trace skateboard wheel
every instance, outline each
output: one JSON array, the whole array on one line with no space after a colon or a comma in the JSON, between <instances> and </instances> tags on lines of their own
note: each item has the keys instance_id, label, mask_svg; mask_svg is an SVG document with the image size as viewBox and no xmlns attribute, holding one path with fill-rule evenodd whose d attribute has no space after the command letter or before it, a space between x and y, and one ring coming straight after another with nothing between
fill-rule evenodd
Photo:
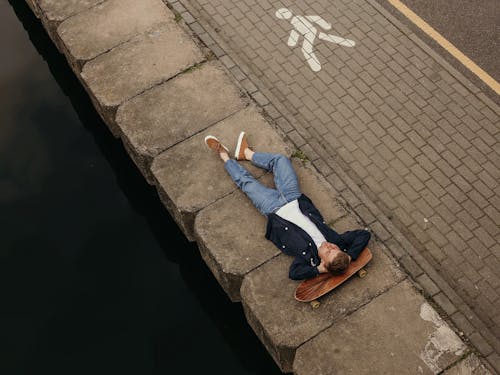
<instances>
[{"instance_id":1,"label":"skateboard wheel","mask_svg":"<svg viewBox=\"0 0 500 375\"><path fill-rule=\"evenodd\" d=\"M317 300L314 300L310 302L311 307L314 309L315 309L319 308L320 304L321 303Z\"/></svg>"},{"instance_id":2,"label":"skateboard wheel","mask_svg":"<svg viewBox=\"0 0 500 375\"><path fill-rule=\"evenodd\" d=\"M362 269L358 271L358 275L360 278L364 278L367 274L367 271L364 269Z\"/></svg>"}]
</instances>

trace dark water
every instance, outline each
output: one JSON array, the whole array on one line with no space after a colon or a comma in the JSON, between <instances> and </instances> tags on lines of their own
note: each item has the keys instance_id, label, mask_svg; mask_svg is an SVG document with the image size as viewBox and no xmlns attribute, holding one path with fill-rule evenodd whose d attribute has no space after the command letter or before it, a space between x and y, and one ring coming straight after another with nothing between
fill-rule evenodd
<instances>
[{"instance_id":1,"label":"dark water","mask_svg":"<svg viewBox=\"0 0 500 375\"><path fill-rule=\"evenodd\" d=\"M247 324L240 305L229 301L198 255L196 246L187 242L161 204L153 188L147 185L125 153L120 143L112 137L95 112L82 88L23 0L0 0L0 350L0 374L194 374L203 373L226 374L279 374L277 368Z\"/></svg>"}]
</instances>

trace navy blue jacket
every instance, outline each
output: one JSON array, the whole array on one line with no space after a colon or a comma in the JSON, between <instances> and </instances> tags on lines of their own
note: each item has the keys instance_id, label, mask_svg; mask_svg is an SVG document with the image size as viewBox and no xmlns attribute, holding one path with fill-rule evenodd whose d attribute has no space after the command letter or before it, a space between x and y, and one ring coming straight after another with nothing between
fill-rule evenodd
<instances>
[{"instance_id":1,"label":"navy blue jacket","mask_svg":"<svg viewBox=\"0 0 500 375\"><path fill-rule=\"evenodd\" d=\"M289 278L296 280L307 279L319 274L318 268L321 260L319 257L317 248L313 240L303 229L271 212L268 217L267 227L265 237L272 242L284 253L296 257L289 268ZM342 234L339 234L328 226L325 222L320 212L306 195L302 194L298 199L299 207L302 213L308 217L316 225L327 241L334 244L351 256L352 260L355 260L367 245L370 238L370 233L365 230L361 230L349 231Z\"/></svg>"}]
</instances>

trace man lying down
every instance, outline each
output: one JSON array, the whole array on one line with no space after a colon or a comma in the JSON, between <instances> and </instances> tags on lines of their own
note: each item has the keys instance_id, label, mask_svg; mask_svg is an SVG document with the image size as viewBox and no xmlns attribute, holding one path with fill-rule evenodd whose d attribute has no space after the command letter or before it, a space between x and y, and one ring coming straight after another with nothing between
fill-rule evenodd
<instances>
[{"instance_id":1,"label":"man lying down","mask_svg":"<svg viewBox=\"0 0 500 375\"><path fill-rule=\"evenodd\" d=\"M268 219L265 237L276 245L282 252L295 258L289 269L289 277L294 280L307 279L326 272L336 275L344 273L351 261L356 259L369 242L370 234L367 230L358 230L350 231L340 234L332 229L325 223L321 214L309 198L300 192L297 176L290 161L286 156L278 154L254 152L249 146L245 132L241 132L237 141L235 153L235 160L230 158L229 149L225 146L215 137L210 135L205 138L206 145L217 153L224 162L224 166L234 182L249 198L260 212ZM236 161L248 160L254 165L274 174L275 189L268 188L255 179L248 171Z\"/></svg>"}]
</instances>

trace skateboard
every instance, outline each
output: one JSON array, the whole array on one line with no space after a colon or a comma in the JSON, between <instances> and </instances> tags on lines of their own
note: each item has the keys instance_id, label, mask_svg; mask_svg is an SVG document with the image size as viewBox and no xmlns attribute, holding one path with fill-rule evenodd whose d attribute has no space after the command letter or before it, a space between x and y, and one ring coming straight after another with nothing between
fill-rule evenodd
<instances>
[{"instance_id":1,"label":"skateboard","mask_svg":"<svg viewBox=\"0 0 500 375\"><path fill-rule=\"evenodd\" d=\"M339 286L352 276L357 273L359 277L363 278L367 272L363 268L372 258L372 252L367 248L365 248L356 260L351 262L344 274L334 276L328 273L324 273L316 276L316 277L302 281L298 286L295 292L295 300L302 302L311 302L311 306L316 309L320 304L317 299Z\"/></svg>"}]
</instances>

